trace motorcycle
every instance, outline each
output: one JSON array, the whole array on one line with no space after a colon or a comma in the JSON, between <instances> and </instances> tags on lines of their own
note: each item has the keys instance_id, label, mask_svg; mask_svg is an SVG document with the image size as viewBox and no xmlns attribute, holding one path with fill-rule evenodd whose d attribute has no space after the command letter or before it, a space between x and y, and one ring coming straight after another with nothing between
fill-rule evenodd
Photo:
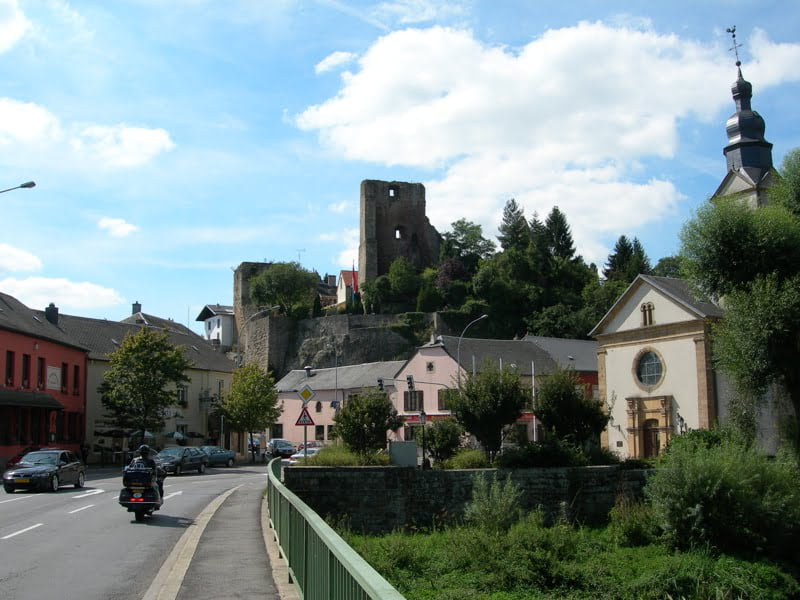
<instances>
[{"instance_id":1,"label":"motorcycle","mask_svg":"<svg viewBox=\"0 0 800 600\"><path fill-rule=\"evenodd\" d=\"M136 521L141 522L155 511L159 510L163 503L163 499L159 484L157 468L150 467L140 462L135 462L123 469L123 488L120 492L118 501L121 506L127 508L128 512L134 512Z\"/></svg>"}]
</instances>

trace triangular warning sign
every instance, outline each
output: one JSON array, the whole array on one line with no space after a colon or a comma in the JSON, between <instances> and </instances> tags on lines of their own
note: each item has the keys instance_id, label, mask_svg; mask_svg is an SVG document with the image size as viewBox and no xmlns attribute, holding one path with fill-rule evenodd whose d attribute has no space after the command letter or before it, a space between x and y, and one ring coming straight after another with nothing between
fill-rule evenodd
<instances>
[{"instance_id":1,"label":"triangular warning sign","mask_svg":"<svg viewBox=\"0 0 800 600\"><path fill-rule=\"evenodd\" d=\"M314 423L306 407L304 406L296 423L296 426L313 426Z\"/></svg>"}]
</instances>

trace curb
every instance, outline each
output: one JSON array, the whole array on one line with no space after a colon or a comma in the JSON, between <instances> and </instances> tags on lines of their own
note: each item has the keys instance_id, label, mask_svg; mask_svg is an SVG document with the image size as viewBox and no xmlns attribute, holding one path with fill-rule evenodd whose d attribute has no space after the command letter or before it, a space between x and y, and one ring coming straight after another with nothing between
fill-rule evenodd
<instances>
[{"instance_id":1,"label":"curb","mask_svg":"<svg viewBox=\"0 0 800 600\"><path fill-rule=\"evenodd\" d=\"M300 600L300 596L296 587L290 580L288 564L281 554L273 529L270 525L267 495L265 492L262 500L261 511L261 525L262 533L267 553L272 569L272 576L276 586L280 600Z\"/></svg>"}]
</instances>

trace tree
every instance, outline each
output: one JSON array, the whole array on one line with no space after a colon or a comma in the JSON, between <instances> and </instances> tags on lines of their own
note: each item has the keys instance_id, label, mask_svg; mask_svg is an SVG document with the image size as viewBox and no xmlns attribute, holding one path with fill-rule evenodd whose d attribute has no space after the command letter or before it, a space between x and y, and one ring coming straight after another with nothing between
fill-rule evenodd
<instances>
[{"instance_id":1,"label":"tree","mask_svg":"<svg viewBox=\"0 0 800 600\"><path fill-rule=\"evenodd\" d=\"M185 358L183 348L174 346L170 343L166 332L159 332L149 328L143 327L136 332L125 336L119 347L109 355L109 368L104 374L102 383L99 389L103 406L109 411L116 426L123 428L134 427L143 433L148 430L161 431L164 426L164 411L178 401L176 387L191 381L185 373L192 363Z\"/></svg>"},{"instance_id":2,"label":"tree","mask_svg":"<svg viewBox=\"0 0 800 600\"><path fill-rule=\"evenodd\" d=\"M651 270L650 262L638 238L634 238L631 242L625 235L621 235L608 259L607 264L603 272L605 280L618 280L630 283L640 274L649 274Z\"/></svg>"},{"instance_id":3,"label":"tree","mask_svg":"<svg viewBox=\"0 0 800 600\"><path fill-rule=\"evenodd\" d=\"M247 363L233 372L230 392L222 399L221 408L227 419L231 429L247 434L249 439L255 439L255 433L265 430L276 422L283 409L277 404L277 393L273 378L254 363ZM256 450L251 444L252 460L254 463Z\"/></svg>"},{"instance_id":4,"label":"tree","mask_svg":"<svg viewBox=\"0 0 800 600\"><path fill-rule=\"evenodd\" d=\"M451 395L450 408L457 421L480 442L491 459L501 448L503 428L517 420L530 400L530 389L523 385L516 370L507 366L501 367L488 359L480 370L473 374L468 374L462 380L460 393Z\"/></svg>"},{"instance_id":5,"label":"tree","mask_svg":"<svg viewBox=\"0 0 800 600\"><path fill-rule=\"evenodd\" d=\"M481 260L491 257L495 251L495 243L483 237L481 225L463 219L459 219L451 224L452 230L443 234L440 249L440 260L451 258L459 259L469 273L475 273Z\"/></svg>"},{"instance_id":6,"label":"tree","mask_svg":"<svg viewBox=\"0 0 800 600\"><path fill-rule=\"evenodd\" d=\"M394 431L402 425L402 421L385 393L375 390L369 390L358 394L354 397L349 399L334 417L334 435L343 441L350 450L363 456L372 451L380 450L386 448L387 431Z\"/></svg>"},{"instance_id":7,"label":"tree","mask_svg":"<svg viewBox=\"0 0 800 600\"><path fill-rule=\"evenodd\" d=\"M795 148L785 155L780 169L781 177L778 181L769 191L769 198L771 202L782 206L796 216L800 216L800 148Z\"/></svg>"},{"instance_id":8,"label":"tree","mask_svg":"<svg viewBox=\"0 0 800 600\"><path fill-rule=\"evenodd\" d=\"M535 412L545 427L560 439L568 439L577 446L581 447L598 437L608 422L608 418L600 402L593 399L572 369L558 369L549 375L543 378L537 388Z\"/></svg>"},{"instance_id":9,"label":"tree","mask_svg":"<svg viewBox=\"0 0 800 600\"><path fill-rule=\"evenodd\" d=\"M389 268L388 277L392 293L396 299L402 299L415 297L418 293L420 285L420 279L412 263L406 257L398 257L391 263Z\"/></svg>"},{"instance_id":10,"label":"tree","mask_svg":"<svg viewBox=\"0 0 800 600\"><path fill-rule=\"evenodd\" d=\"M680 278L682 277L682 273L681 260L680 256L666 256L659 259L652 271L652 275L663 277Z\"/></svg>"},{"instance_id":11,"label":"tree","mask_svg":"<svg viewBox=\"0 0 800 600\"><path fill-rule=\"evenodd\" d=\"M567 259L574 258L575 250L570 228L567 222L566 217L557 206L554 206L547 218L545 224L550 250L552 256Z\"/></svg>"},{"instance_id":12,"label":"tree","mask_svg":"<svg viewBox=\"0 0 800 600\"><path fill-rule=\"evenodd\" d=\"M271 305L279 305L285 314L290 314L293 307L298 304L310 307L317 288L319 278L316 273L306 270L297 262L280 262L268 265L265 269L249 280L251 301L258 306Z\"/></svg>"},{"instance_id":13,"label":"tree","mask_svg":"<svg viewBox=\"0 0 800 600\"><path fill-rule=\"evenodd\" d=\"M464 432L462 427L455 419L449 418L434 421L429 425L425 425L426 447L429 454L438 465L455 455L461 443L461 438Z\"/></svg>"},{"instance_id":14,"label":"tree","mask_svg":"<svg viewBox=\"0 0 800 600\"><path fill-rule=\"evenodd\" d=\"M529 225L525 218L523 209L516 202L512 197L506 204L504 208L502 221L499 227L499 234L498 238L504 251L513 248L519 250L523 250L527 247L531 240L531 234Z\"/></svg>"}]
</instances>

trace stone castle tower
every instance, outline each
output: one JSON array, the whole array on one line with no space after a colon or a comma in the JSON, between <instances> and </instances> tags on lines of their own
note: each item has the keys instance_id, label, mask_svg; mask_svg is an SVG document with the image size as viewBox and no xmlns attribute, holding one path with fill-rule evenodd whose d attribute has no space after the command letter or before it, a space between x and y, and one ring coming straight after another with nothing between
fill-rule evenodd
<instances>
[{"instance_id":1,"label":"stone castle tower","mask_svg":"<svg viewBox=\"0 0 800 600\"><path fill-rule=\"evenodd\" d=\"M426 216L425 188L422 184L373 180L365 180L361 182L360 201L359 281L363 282L387 273L392 262L399 257L405 257L419 270L437 262L441 237Z\"/></svg>"}]
</instances>

